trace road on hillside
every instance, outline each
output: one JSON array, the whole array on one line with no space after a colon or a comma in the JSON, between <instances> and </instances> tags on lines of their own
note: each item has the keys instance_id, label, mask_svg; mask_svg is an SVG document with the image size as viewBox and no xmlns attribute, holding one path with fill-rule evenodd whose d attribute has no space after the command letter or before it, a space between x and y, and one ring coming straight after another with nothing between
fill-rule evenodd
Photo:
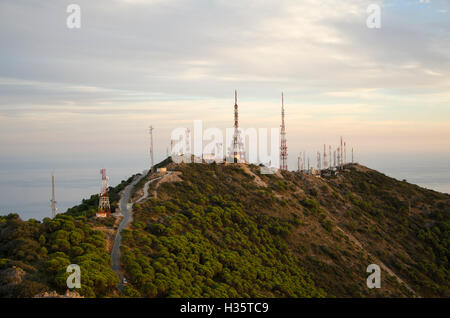
<instances>
[{"instance_id":1,"label":"road on hillside","mask_svg":"<svg viewBox=\"0 0 450 318\"><path fill-rule=\"evenodd\" d=\"M128 204L129 199L132 191L135 185L147 175L144 173L138 177L123 190L120 200L119 205L123 218L117 230L111 254L112 264L112 268L117 274L119 278L119 290L123 289L123 276L120 271L120 253L121 237L121 233L122 229L126 227L131 221L132 217L131 212L131 208L132 204Z\"/></svg>"},{"instance_id":2,"label":"road on hillside","mask_svg":"<svg viewBox=\"0 0 450 318\"><path fill-rule=\"evenodd\" d=\"M111 254L112 264L112 269L115 271L119 278L119 284L118 288L121 292L124 286L123 281L123 276L120 270L120 255L121 235L121 231L128 226L132 219L132 209L133 203L128 203L132 191L136 184L144 178L147 174L145 171L142 175L137 178L124 189L121 195L120 202L119 201L120 210L123 216L123 218L117 230ZM147 198L149 185L154 181L161 179L163 176L152 179L147 182L144 187L144 195L135 202L139 202Z\"/></svg>"}]
</instances>

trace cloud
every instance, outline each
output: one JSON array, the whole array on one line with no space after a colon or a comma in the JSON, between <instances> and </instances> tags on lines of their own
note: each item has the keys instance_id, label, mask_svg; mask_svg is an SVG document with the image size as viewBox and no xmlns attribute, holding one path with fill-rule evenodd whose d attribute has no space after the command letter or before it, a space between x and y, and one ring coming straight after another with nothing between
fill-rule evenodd
<instances>
[{"instance_id":1,"label":"cloud","mask_svg":"<svg viewBox=\"0 0 450 318\"><path fill-rule=\"evenodd\" d=\"M384 136L394 132L397 124L411 135L430 134L442 141L442 125L446 125L450 116L448 108L450 78L449 21L446 13L450 6L447 1L436 1L424 6L415 1L378 1L382 6L382 28L378 30L366 28L368 0L288 1L228 1L223 0L201 1L78 0L82 10L82 27L78 30L66 29L65 2L7 0L0 2L0 40L3 44L0 62L0 132L10 134L0 140L5 149L26 141L27 133L37 140L48 137L52 129L58 129L60 140L76 140L77 136L88 136L102 131L119 140L126 129L132 129L133 139L152 121L165 129L197 119L224 126L231 122L234 89L238 88L241 120L247 126L279 126L279 93L285 90L291 144L321 130L321 137L342 132L365 135L376 132ZM401 135L404 140L394 139L400 144L409 137L406 133Z\"/></svg>"}]
</instances>

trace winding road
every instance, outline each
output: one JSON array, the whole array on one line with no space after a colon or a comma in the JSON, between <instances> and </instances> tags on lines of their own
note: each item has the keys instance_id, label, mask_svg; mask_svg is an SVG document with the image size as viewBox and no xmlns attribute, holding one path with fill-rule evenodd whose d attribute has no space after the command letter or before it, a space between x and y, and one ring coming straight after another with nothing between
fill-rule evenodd
<instances>
[{"instance_id":1,"label":"winding road","mask_svg":"<svg viewBox=\"0 0 450 318\"><path fill-rule=\"evenodd\" d=\"M132 207L134 202L128 203L132 191L136 184L142 180L148 174L145 172L140 176L138 177L129 184L122 192L119 204L120 208L123 218L117 230L114 242L114 245L111 252L112 264L111 268L115 271L119 278L119 284L118 288L121 292L124 286L123 281L123 275L120 269L120 255L121 235L121 231L129 225L132 220ZM164 176L159 176L161 177L154 178L148 181L144 186L144 193L142 197L135 201L136 202L140 202L148 197L148 190L150 183L151 183L162 178Z\"/></svg>"}]
</instances>

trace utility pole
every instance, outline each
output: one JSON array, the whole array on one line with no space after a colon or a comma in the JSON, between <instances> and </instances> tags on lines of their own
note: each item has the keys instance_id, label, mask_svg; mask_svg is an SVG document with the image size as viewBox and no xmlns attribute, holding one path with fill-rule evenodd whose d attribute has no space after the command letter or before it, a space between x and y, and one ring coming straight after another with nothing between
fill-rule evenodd
<instances>
[{"instance_id":1,"label":"utility pole","mask_svg":"<svg viewBox=\"0 0 450 318\"><path fill-rule=\"evenodd\" d=\"M52 197L50 201L51 203L52 214L52 218L55 218L57 211L56 204L57 202L55 198L55 179L53 173L52 176Z\"/></svg>"}]
</instances>

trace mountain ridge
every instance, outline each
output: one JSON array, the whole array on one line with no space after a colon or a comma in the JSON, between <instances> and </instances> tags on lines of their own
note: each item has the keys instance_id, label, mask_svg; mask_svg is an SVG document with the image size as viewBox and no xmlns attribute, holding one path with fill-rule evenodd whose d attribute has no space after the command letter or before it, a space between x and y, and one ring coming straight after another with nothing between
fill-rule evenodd
<instances>
[{"instance_id":1,"label":"mountain ridge","mask_svg":"<svg viewBox=\"0 0 450 318\"><path fill-rule=\"evenodd\" d=\"M261 175L259 166L238 164L174 164L169 158L156 166L173 171L169 181L162 179L150 185L148 199L133 205L134 222L122 232L121 261L128 284L120 295L115 288L119 282L108 269L106 276L97 271L80 294L89 297L377 297L449 297L449 228L450 196L388 177L376 171L357 164L348 164L343 172L334 177L321 178L296 172L280 171L273 175ZM26 296L52 290L64 293L63 264L89 258L88 267L110 266L110 260L105 254L106 238L100 228L110 231L116 227L114 220L98 220L92 217L97 202L94 196L53 220L23 222L15 216L0 217L0 271L19 265L27 273L25 281L34 288L5 295L11 297ZM366 285L366 267L373 263L381 266L382 289L368 289ZM22 242L25 238L27 248L40 251L31 259L25 257L7 241ZM141 197L145 183L156 175L149 173L134 189L135 197ZM115 199L121 190L132 181L133 177L112 189ZM71 240L72 231L85 231L83 239ZM95 238L96 250L88 240L93 234ZM23 234L17 227L29 228Z\"/></svg>"}]
</instances>

